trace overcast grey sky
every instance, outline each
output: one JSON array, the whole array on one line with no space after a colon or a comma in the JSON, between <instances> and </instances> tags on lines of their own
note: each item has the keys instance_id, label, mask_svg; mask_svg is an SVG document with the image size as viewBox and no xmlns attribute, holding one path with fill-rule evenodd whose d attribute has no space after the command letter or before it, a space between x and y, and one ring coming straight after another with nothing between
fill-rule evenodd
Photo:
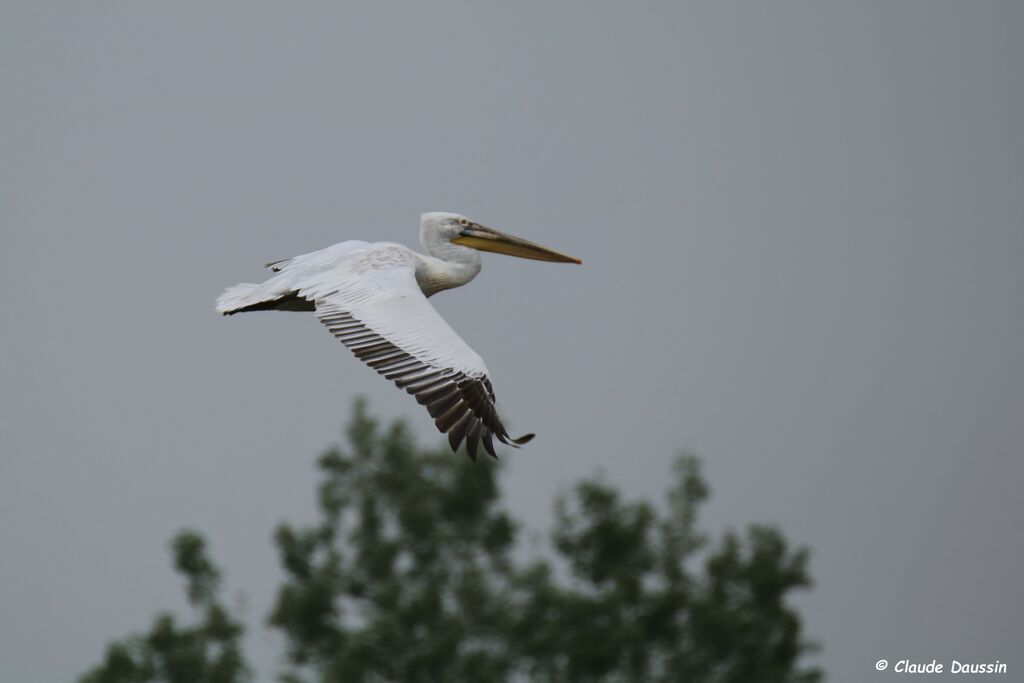
<instances>
[{"instance_id":1,"label":"overcast grey sky","mask_svg":"<svg viewBox=\"0 0 1024 683\"><path fill-rule=\"evenodd\" d=\"M405 417L425 441L440 439L419 407L353 359L308 315L263 313L222 320L211 308L223 286L264 276L261 264L351 238L416 242L420 211L451 210L583 258L584 267L566 267L489 255L473 285L432 300L457 331L486 358L510 428L539 434L527 448L508 456L508 502L535 529L547 525L555 491L599 469L634 496L660 496L673 455L684 447L702 455L714 493L704 518L712 530L756 521L778 523L793 541L811 545L817 587L798 602L833 681L894 680L873 670L876 658L1003 660L1022 674L1024 479L1024 3L910 1L839 3L367 3L361 8L344 3L1 3L0 8L0 286L0 676L6 681L66 681L97 661L107 640L144 627L157 609L182 604L165 541L186 524L208 533L232 591L244 592L264 681L270 678L277 640L259 627L279 575L269 537L275 523L313 518L314 458L338 438L353 395L365 394L383 418Z\"/></svg>"}]
</instances>

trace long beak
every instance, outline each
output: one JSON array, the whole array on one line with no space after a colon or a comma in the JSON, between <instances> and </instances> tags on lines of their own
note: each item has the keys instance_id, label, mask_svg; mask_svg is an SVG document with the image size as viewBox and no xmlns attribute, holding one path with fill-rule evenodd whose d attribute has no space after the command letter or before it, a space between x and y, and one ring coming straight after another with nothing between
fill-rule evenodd
<instances>
[{"instance_id":1,"label":"long beak","mask_svg":"<svg viewBox=\"0 0 1024 683\"><path fill-rule=\"evenodd\" d=\"M483 251L498 253L530 259L554 262L582 264L580 259L566 255L520 238L515 237L475 223L461 231L460 235L452 239L452 243L470 247Z\"/></svg>"}]
</instances>

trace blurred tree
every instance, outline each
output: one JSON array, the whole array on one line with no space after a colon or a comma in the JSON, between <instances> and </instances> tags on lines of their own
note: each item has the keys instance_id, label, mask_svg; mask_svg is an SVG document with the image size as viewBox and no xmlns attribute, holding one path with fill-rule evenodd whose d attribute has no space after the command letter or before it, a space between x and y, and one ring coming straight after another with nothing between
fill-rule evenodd
<instances>
[{"instance_id":1,"label":"blurred tree","mask_svg":"<svg viewBox=\"0 0 1024 683\"><path fill-rule=\"evenodd\" d=\"M194 533L185 531L178 534L170 543L176 570L186 579L186 592L189 602L202 618L194 626L178 626L170 613L157 616L149 633L133 636L109 646L102 664L80 678L80 683L144 683L152 681L171 683L240 683L249 679L249 671L242 658L241 645L244 627L222 604L219 594L220 572L208 557L203 539Z\"/></svg>"},{"instance_id":2,"label":"blurred tree","mask_svg":"<svg viewBox=\"0 0 1024 683\"><path fill-rule=\"evenodd\" d=\"M287 664L279 679L284 683L407 681L688 681L710 683L811 683L822 680L822 671L800 664L811 645L803 639L799 616L786 602L791 590L810 586L806 549L791 550L776 529L757 526L711 543L696 529L697 510L709 494L695 457L679 457L663 511L647 502L625 502L615 488L600 479L585 481L557 500L552 558L517 561L518 525L499 507L498 466L476 465L445 450L418 450L401 422L382 429L358 401L348 430L349 450L334 449L320 458L319 522L303 527L281 526L274 536L286 575L268 621L285 636ZM238 656L241 627L217 601L217 570L208 562L199 537L183 533L174 543L177 567L187 577L189 599L207 615L195 628L177 628L167 615L159 618L151 634L112 645L103 665L81 679L81 683L228 682L244 680L248 672Z\"/></svg>"}]
</instances>

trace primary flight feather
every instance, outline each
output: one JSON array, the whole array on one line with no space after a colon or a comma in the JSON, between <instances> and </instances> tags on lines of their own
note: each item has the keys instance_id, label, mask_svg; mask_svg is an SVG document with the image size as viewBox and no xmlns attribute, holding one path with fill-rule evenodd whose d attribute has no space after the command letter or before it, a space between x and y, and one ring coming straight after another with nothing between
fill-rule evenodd
<instances>
[{"instance_id":1,"label":"primary flight feather","mask_svg":"<svg viewBox=\"0 0 1024 683\"><path fill-rule=\"evenodd\" d=\"M240 284L229 288L217 299L216 310L224 315L261 310L313 311L329 330L361 360L416 398L429 412L439 430L447 435L453 452L465 441L468 455L475 460L480 442L489 454L496 457L493 439L517 447L535 436L510 437L497 413L493 388L484 361L455 332L426 300L430 295L469 283L481 270L480 250L539 260L580 264L580 260L479 224L457 213L434 212L421 215L420 240L428 255L419 254L398 243L347 241L317 251L266 265L276 274L261 284Z\"/></svg>"}]
</instances>

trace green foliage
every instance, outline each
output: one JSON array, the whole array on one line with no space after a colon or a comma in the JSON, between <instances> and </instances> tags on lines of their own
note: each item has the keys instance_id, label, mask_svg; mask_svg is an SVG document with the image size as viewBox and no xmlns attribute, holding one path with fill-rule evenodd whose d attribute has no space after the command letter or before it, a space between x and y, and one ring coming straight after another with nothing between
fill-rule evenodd
<instances>
[{"instance_id":1,"label":"green foliage","mask_svg":"<svg viewBox=\"0 0 1024 683\"><path fill-rule=\"evenodd\" d=\"M524 562L516 552L519 527L500 506L499 466L482 466L442 450L418 450L401 422L382 429L358 401L348 430L349 450L332 450L320 458L319 521L304 527L281 526L274 536L285 574L268 622L285 637L286 665L279 678L285 683L408 681L689 681L711 683L813 683L822 679L821 671L800 665L810 646L803 638L799 616L786 602L790 591L810 586L806 549L791 550L778 530L756 526L711 542L696 529L698 508L709 494L695 457L679 457L664 506L626 501L614 487L601 479L585 480L557 500L551 557ZM239 681L247 676L237 648L242 629L217 602L219 576L196 535L183 534L174 541L175 565L186 578L190 602L206 616L199 625L183 629L161 616L150 634L112 645L102 666L82 679L82 683Z\"/></svg>"},{"instance_id":2,"label":"green foliage","mask_svg":"<svg viewBox=\"0 0 1024 683\"><path fill-rule=\"evenodd\" d=\"M81 683L239 683L249 680L248 669L243 660L241 650L243 627L219 601L219 571L208 557L203 539L194 532L182 531L172 540L171 547L175 568L186 579L186 595L201 620L191 626L179 626L171 614L158 614L148 634L133 636L109 646L102 664L79 679Z\"/></svg>"},{"instance_id":3,"label":"green foliage","mask_svg":"<svg viewBox=\"0 0 1024 683\"><path fill-rule=\"evenodd\" d=\"M275 537L287 576L269 620L284 633L294 681L304 674L317 681L477 681L506 680L516 662L506 645L504 609L516 526L497 506L499 494L495 468L475 465L444 450L418 452L401 423L382 431L358 403L348 431L352 452L330 451L319 460L324 479L318 492L322 521L303 530L282 525Z\"/></svg>"},{"instance_id":4,"label":"green foliage","mask_svg":"<svg viewBox=\"0 0 1024 683\"><path fill-rule=\"evenodd\" d=\"M625 503L614 488L599 480L584 481L556 503L557 521L552 540L560 560L569 568L571 581L557 583L544 561L519 577L525 583L515 643L522 649L530 680L593 681L810 682L822 679L819 670L799 668L799 657L810 648L801 639L799 616L784 603L791 589L810 586L805 549L792 554L776 530L753 526L743 540L729 532L717 549L706 554L704 574L689 570L692 560L708 543L695 528L697 507L709 494L695 458L685 455L676 460L675 480L668 494L668 514L662 517L649 502Z\"/></svg>"}]
</instances>

